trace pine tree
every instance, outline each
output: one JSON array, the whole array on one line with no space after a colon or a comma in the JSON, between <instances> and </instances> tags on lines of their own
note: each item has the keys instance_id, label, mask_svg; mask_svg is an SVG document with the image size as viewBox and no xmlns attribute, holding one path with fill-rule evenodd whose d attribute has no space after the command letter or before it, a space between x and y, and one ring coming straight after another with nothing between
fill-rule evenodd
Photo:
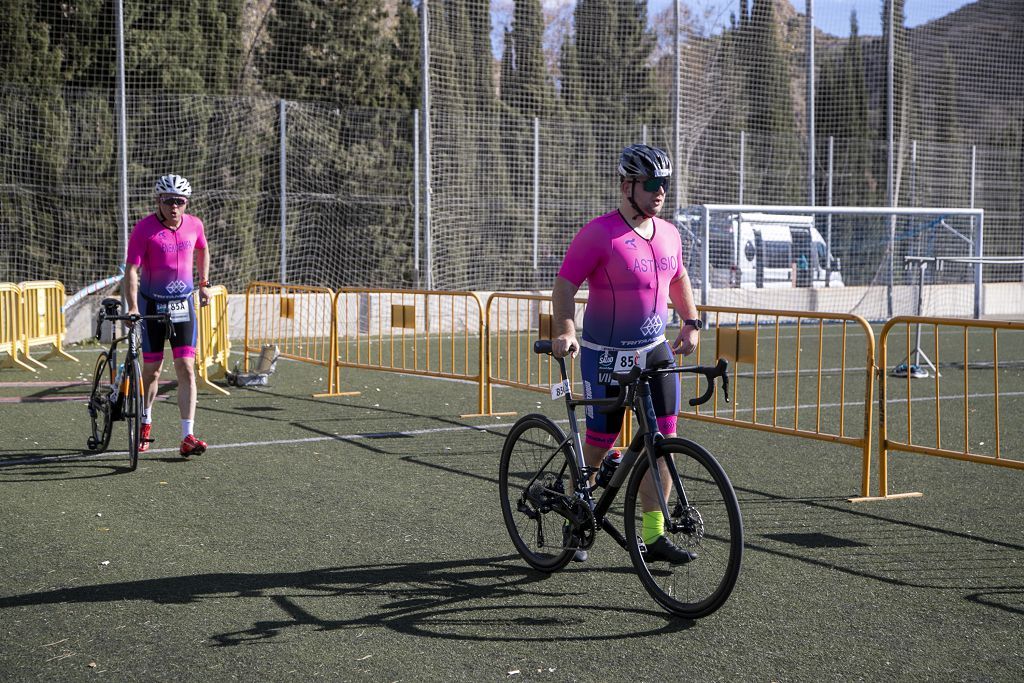
<instances>
[{"instance_id":1,"label":"pine tree","mask_svg":"<svg viewBox=\"0 0 1024 683\"><path fill-rule=\"evenodd\" d=\"M748 29L750 42L748 49L752 55L746 68L749 109L748 127L751 133L751 181L752 200L796 201L799 196L798 157L793 104L790 94L790 77L788 65L775 16L772 0L754 0Z\"/></svg>"},{"instance_id":2,"label":"pine tree","mask_svg":"<svg viewBox=\"0 0 1024 683\"><path fill-rule=\"evenodd\" d=\"M63 198L54 194L63 184L70 144L70 131L61 84L62 51L52 45L47 25L38 18L36 2L9 1L0 15L0 33L4 38L0 45L0 122L0 184L6 188L20 187L22 192L0 194L0 226L10 233L8 244L19 245L4 256L0 280L50 279L62 257L79 251L74 242L78 236L77 228L67 228L62 216ZM57 242L53 236L64 232L65 238Z\"/></svg>"}]
</instances>

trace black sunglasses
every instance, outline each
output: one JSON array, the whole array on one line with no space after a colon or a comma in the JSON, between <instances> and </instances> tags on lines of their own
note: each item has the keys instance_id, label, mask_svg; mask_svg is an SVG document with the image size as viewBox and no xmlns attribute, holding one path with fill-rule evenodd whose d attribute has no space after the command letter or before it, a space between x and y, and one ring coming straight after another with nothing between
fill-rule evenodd
<instances>
[{"instance_id":1,"label":"black sunglasses","mask_svg":"<svg viewBox=\"0 0 1024 683\"><path fill-rule=\"evenodd\" d=\"M645 191L650 192L657 192L660 188L664 188L666 193L669 185L669 177L661 177L659 178L649 178L642 181L642 186Z\"/></svg>"},{"instance_id":2,"label":"black sunglasses","mask_svg":"<svg viewBox=\"0 0 1024 683\"><path fill-rule=\"evenodd\" d=\"M188 200L182 197L167 197L160 200L164 205L171 206L183 206L187 204Z\"/></svg>"}]
</instances>

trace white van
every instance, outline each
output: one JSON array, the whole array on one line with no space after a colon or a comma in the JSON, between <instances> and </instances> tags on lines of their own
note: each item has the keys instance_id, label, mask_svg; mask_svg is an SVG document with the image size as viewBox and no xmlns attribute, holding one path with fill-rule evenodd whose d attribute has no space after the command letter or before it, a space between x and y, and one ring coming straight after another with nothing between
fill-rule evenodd
<instances>
[{"instance_id":1,"label":"white van","mask_svg":"<svg viewBox=\"0 0 1024 683\"><path fill-rule=\"evenodd\" d=\"M843 287L839 260L833 257L822 235L814 226L814 216L784 215L760 213L738 213L711 219L710 240L711 286L717 288L735 287L746 288Z\"/></svg>"}]
</instances>

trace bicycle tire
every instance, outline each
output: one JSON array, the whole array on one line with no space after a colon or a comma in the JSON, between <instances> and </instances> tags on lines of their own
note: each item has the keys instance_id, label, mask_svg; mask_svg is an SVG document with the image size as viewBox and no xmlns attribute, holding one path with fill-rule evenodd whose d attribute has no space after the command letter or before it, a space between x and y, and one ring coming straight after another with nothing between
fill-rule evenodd
<instances>
[{"instance_id":1,"label":"bicycle tire","mask_svg":"<svg viewBox=\"0 0 1024 683\"><path fill-rule=\"evenodd\" d=\"M128 454L130 471L136 471L138 464L139 449L141 441L142 395L142 388L141 371L137 360L130 359L126 362L125 371L127 380L124 401L123 416L125 420L128 432Z\"/></svg>"},{"instance_id":2,"label":"bicycle tire","mask_svg":"<svg viewBox=\"0 0 1024 683\"><path fill-rule=\"evenodd\" d=\"M735 492L724 470L711 453L698 444L685 439L669 438L658 443L659 458L671 454L690 505L686 510L680 503L678 492L673 484L668 502L674 523L690 522L691 528L672 533L666 520L666 534L678 547L696 553L696 559L684 564L672 565L661 561L649 564L644 559L641 545L642 507L639 494L641 483L650 466L646 457L638 460L628 484L624 502L625 534L631 559L643 586L659 605L674 615L691 619L704 617L719 609L728 599L739 576L743 551L743 523Z\"/></svg>"},{"instance_id":3,"label":"bicycle tire","mask_svg":"<svg viewBox=\"0 0 1024 683\"><path fill-rule=\"evenodd\" d=\"M91 431L87 443L89 450L99 453L104 451L108 447L112 430L112 415L110 398L113 392L114 370L110 363L108 354L102 351L97 359L88 406Z\"/></svg>"},{"instance_id":4,"label":"bicycle tire","mask_svg":"<svg viewBox=\"0 0 1024 683\"><path fill-rule=\"evenodd\" d=\"M572 450L563 431L549 419L539 414L529 414L517 421L505 439L499 467L499 490L503 517L510 537L520 555L534 569L549 573L565 567L573 558L575 549L563 547L563 517L537 504L527 496L527 490L534 482L542 482L545 490L573 494L575 481ZM550 522L546 530L544 524L546 520Z\"/></svg>"}]
</instances>

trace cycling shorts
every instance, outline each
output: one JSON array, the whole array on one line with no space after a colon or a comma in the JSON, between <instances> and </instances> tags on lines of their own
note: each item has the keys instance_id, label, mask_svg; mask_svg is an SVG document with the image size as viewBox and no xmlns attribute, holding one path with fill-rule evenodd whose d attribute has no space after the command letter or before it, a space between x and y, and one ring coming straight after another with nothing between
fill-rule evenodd
<instances>
[{"instance_id":1,"label":"cycling shorts","mask_svg":"<svg viewBox=\"0 0 1024 683\"><path fill-rule=\"evenodd\" d=\"M171 313L171 323L155 320L143 320L141 330L143 360L148 363L163 361L165 341L170 337L173 358L194 357L197 337L197 319L192 295L181 300L165 301L157 301L139 295L143 315L159 315ZM169 327L173 327L174 334L170 335Z\"/></svg>"},{"instance_id":2,"label":"cycling shorts","mask_svg":"<svg viewBox=\"0 0 1024 683\"><path fill-rule=\"evenodd\" d=\"M594 349L583 346L580 353L584 398L589 399L600 399L618 396L620 387L611 377L614 367L615 351ZM675 434L680 403L680 386L678 374L666 374L651 379L652 398L659 430L664 434ZM622 426L624 408L608 413L600 412L597 406L586 406L586 444L610 449L617 439ZM647 351L645 366L650 366L671 358L673 368L675 364L671 348L667 341Z\"/></svg>"}]
</instances>

